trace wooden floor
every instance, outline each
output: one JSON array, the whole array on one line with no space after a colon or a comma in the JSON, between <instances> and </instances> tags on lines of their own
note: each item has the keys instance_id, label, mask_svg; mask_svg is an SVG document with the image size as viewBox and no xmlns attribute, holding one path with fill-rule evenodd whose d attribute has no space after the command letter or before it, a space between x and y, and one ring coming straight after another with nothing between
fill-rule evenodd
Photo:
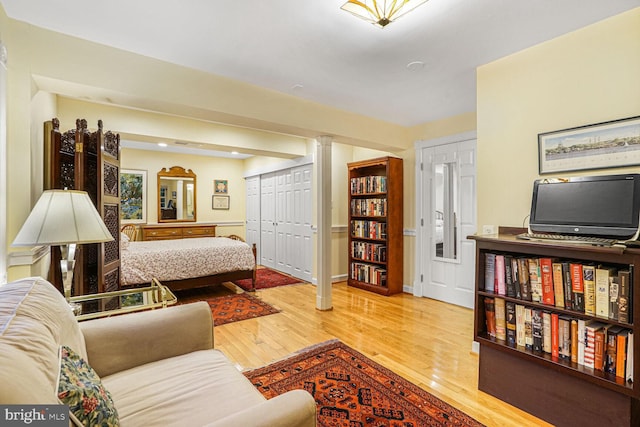
<instances>
[{"instance_id":1,"label":"wooden floor","mask_svg":"<svg viewBox=\"0 0 640 427\"><path fill-rule=\"evenodd\" d=\"M258 297L282 310L281 313L215 327L215 346L243 368L256 368L267 364L313 344L336 338L478 420L488 426L548 426L544 422L477 390L478 356L472 352L473 318L471 310L428 299L405 294L383 297L339 283L333 286L333 311L319 311L315 308L316 288L309 284L287 286L256 291Z\"/></svg>"}]
</instances>

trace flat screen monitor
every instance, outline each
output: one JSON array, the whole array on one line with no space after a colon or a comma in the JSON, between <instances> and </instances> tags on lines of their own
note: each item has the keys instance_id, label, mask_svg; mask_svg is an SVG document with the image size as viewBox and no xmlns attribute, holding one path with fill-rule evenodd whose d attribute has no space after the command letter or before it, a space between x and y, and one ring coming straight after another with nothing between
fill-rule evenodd
<instances>
[{"instance_id":1,"label":"flat screen monitor","mask_svg":"<svg viewBox=\"0 0 640 427\"><path fill-rule=\"evenodd\" d=\"M553 179L539 179L534 182L529 228L531 232L557 233L570 235L597 236L618 239L637 239L640 216L640 174L625 174Z\"/></svg>"}]
</instances>

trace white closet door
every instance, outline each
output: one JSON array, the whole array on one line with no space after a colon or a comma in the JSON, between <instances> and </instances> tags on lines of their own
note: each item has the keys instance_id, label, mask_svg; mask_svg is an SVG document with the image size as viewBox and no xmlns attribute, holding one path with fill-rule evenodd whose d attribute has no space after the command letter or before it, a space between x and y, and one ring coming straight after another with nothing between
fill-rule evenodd
<instances>
[{"instance_id":1,"label":"white closet door","mask_svg":"<svg viewBox=\"0 0 640 427\"><path fill-rule=\"evenodd\" d=\"M292 262L293 260L293 245L292 224L293 212L292 199L293 195L292 174L291 169L276 172L276 183L275 187L276 201L275 223L276 243L276 256L275 261L276 269L288 274L292 274L293 270Z\"/></svg>"},{"instance_id":2,"label":"white closet door","mask_svg":"<svg viewBox=\"0 0 640 427\"><path fill-rule=\"evenodd\" d=\"M293 258L292 262L293 270L290 274L305 281L311 282L312 278L312 257L313 253L312 234L312 164L292 169L293 187L292 225L293 247L292 254Z\"/></svg>"},{"instance_id":3,"label":"white closet door","mask_svg":"<svg viewBox=\"0 0 640 427\"><path fill-rule=\"evenodd\" d=\"M249 245L256 244L257 250L257 259L260 263L260 219L261 201L260 176L247 178L245 182L246 188L246 241Z\"/></svg>"},{"instance_id":4,"label":"white closet door","mask_svg":"<svg viewBox=\"0 0 640 427\"><path fill-rule=\"evenodd\" d=\"M276 203L275 192L275 173L261 175L260 186L260 232L261 236L260 255L260 264L267 267L275 268L276 243L275 230L276 217L275 216Z\"/></svg>"}]
</instances>

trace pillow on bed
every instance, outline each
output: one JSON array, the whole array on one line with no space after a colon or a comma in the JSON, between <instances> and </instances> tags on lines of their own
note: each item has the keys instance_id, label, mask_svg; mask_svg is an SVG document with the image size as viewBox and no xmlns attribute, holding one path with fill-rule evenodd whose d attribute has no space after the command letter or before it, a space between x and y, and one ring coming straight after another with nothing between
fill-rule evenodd
<instances>
[{"instance_id":1,"label":"pillow on bed","mask_svg":"<svg viewBox=\"0 0 640 427\"><path fill-rule=\"evenodd\" d=\"M126 234L121 232L120 239L120 243L121 249L125 250L128 249L130 243L130 239L129 238Z\"/></svg>"}]
</instances>

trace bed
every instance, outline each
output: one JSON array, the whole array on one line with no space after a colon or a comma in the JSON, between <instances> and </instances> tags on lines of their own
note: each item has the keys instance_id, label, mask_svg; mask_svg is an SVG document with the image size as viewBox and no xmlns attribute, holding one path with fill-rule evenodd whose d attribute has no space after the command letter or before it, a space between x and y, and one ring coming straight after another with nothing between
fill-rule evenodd
<instances>
[{"instance_id":1,"label":"bed","mask_svg":"<svg viewBox=\"0 0 640 427\"><path fill-rule=\"evenodd\" d=\"M121 287L129 287L150 283L154 277L172 290L179 290L205 286L243 279L252 279L252 291L255 291L256 249L254 244L252 248L245 242L225 237L210 237L167 240L143 241L130 241L125 235L121 235Z\"/></svg>"}]
</instances>

